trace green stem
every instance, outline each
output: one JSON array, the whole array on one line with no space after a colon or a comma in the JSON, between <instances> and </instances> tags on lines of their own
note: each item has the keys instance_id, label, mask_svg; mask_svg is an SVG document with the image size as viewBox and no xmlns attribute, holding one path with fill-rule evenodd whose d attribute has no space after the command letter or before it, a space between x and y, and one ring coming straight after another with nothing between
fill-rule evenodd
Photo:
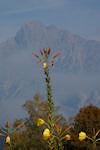
<instances>
[{"instance_id":1,"label":"green stem","mask_svg":"<svg viewBox=\"0 0 100 150\"><path fill-rule=\"evenodd\" d=\"M2 129L1 130L1 131L7 134L7 132Z\"/></svg>"},{"instance_id":2,"label":"green stem","mask_svg":"<svg viewBox=\"0 0 100 150\"><path fill-rule=\"evenodd\" d=\"M51 134L54 135L54 103L52 99L51 90L50 80L49 71L48 67L46 67L44 73L45 73L45 77L46 85L47 95L48 109L48 123L49 129ZM57 144L55 138L54 140L54 136L53 136L50 138L49 145L50 150L54 150L53 149L57 150Z\"/></svg>"},{"instance_id":3,"label":"green stem","mask_svg":"<svg viewBox=\"0 0 100 150\"><path fill-rule=\"evenodd\" d=\"M96 150L96 142L94 140L93 145L93 150Z\"/></svg>"},{"instance_id":4,"label":"green stem","mask_svg":"<svg viewBox=\"0 0 100 150\"><path fill-rule=\"evenodd\" d=\"M96 142L100 140L100 139L99 137L96 141Z\"/></svg>"}]
</instances>

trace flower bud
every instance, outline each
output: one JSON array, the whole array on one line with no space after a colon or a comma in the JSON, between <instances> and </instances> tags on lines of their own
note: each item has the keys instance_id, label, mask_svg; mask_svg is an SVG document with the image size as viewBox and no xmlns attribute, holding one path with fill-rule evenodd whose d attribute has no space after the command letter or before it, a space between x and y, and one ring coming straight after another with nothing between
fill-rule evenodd
<instances>
[{"instance_id":1,"label":"flower bud","mask_svg":"<svg viewBox=\"0 0 100 150\"><path fill-rule=\"evenodd\" d=\"M55 126L56 130L59 130L59 125L58 127L55 123Z\"/></svg>"},{"instance_id":2,"label":"flower bud","mask_svg":"<svg viewBox=\"0 0 100 150\"><path fill-rule=\"evenodd\" d=\"M10 125L8 119L5 125L7 129L8 127L9 129Z\"/></svg>"},{"instance_id":3,"label":"flower bud","mask_svg":"<svg viewBox=\"0 0 100 150\"><path fill-rule=\"evenodd\" d=\"M98 130L96 134L96 137L100 132L100 130Z\"/></svg>"},{"instance_id":4,"label":"flower bud","mask_svg":"<svg viewBox=\"0 0 100 150\"><path fill-rule=\"evenodd\" d=\"M72 126L68 127L65 131L67 132L71 127Z\"/></svg>"},{"instance_id":5,"label":"flower bud","mask_svg":"<svg viewBox=\"0 0 100 150\"><path fill-rule=\"evenodd\" d=\"M16 129L20 128L23 124L21 124L17 126Z\"/></svg>"},{"instance_id":6,"label":"flower bud","mask_svg":"<svg viewBox=\"0 0 100 150\"><path fill-rule=\"evenodd\" d=\"M52 68L54 68L54 61L51 62Z\"/></svg>"},{"instance_id":7,"label":"flower bud","mask_svg":"<svg viewBox=\"0 0 100 150\"><path fill-rule=\"evenodd\" d=\"M50 54L51 48L49 48L48 53L49 54Z\"/></svg>"},{"instance_id":8,"label":"flower bud","mask_svg":"<svg viewBox=\"0 0 100 150\"><path fill-rule=\"evenodd\" d=\"M4 136L1 132L0 135L0 136Z\"/></svg>"},{"instance_id":9,"label":"flower bud","mask_svg":"<svg viewBox=\"0 0 100 150\"><path fill-rule=\"evenodd\" d=\"M32 52L38 59L39 57L36 53Z\"/></svg>"},{"instance_id":10,"label":"flower bud","mask_svg":"<svg viewBox=\"0 0 100 150\"><path fill-rule=\"evenodd\" d=\"M41 55L43 55L42 49L40 48Z\"/></svg>"},{"instance_id":11,"label":"flower bud","mask_svg":"<svg viewBox=\"0 0 100 150\"><path fill-rule=\"evenodd\" d=\"M55 58L62 52L58 53L52 58Z\"/></svg>"},{"instance_id":12,"label":"flower bud","mask_svg":"<svg viewBox=\"0 0 100 150\"><path fill-rule=\"evenodd\" d=\"M44 53L46 53L47 52L45 48L43 48Z\"/></svg>"},{"instance_id":13,"label":"flower bud","mask_svg":"<svg viewBox=\"0 0 100 150\"><path fill-rule=\"evenodd\" d=\"M95 134L95 128L93 128L93 134Z\"/></svg>"}]
</instances>

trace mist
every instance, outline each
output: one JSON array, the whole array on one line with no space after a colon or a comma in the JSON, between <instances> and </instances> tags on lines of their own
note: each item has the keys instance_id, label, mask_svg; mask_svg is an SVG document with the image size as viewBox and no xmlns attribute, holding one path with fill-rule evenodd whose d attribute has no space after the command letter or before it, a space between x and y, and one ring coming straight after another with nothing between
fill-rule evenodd
<instances>
[{"instance_id":1,"label":"mist","mask_svg":"<svg viewBox=\"0 0 100 150\"><path fill-rule=\"evenodd\" d=\"M8 59L6 56L6 58L2 60L3 67L0 71L0 76L1 80L0 89L1 93L0 98L0 124L3 126L6 120L10 120L10 122L13 122L15 118L27 117L25 116L29 115L24 110L23 111L21 106L25 103L26 100L33 100L34 95L39 92L44 98L46 101L46 92L45 77L43 73L43 71L42 64L35 64L39 60L34 59L33 54L26 51L24 53L22 52L18 53L12 54ZM77 74L72 73L56 72L55 71L55 67L54 69L50 69L50 73L52 89L52 94L54 102L56 106L60 106L60 113L62 113L67 120L70 116L75 116L78 111L79 111L80 107L83 107L91 103L96 106L100 107L100 75L95 73L90 74L80 73L75 73ZM56 68L56 63L55 66Z\"/></svg>"}]
</instances>

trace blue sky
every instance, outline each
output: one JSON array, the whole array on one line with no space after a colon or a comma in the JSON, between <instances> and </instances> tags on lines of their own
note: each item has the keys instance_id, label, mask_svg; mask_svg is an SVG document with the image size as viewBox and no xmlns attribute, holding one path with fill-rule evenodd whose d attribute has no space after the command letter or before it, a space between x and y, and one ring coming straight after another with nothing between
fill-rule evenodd
<instances>
[{"instance_id":1,"label":"blue sky","mask_svg":"<svg viewBox=\"0 0 100 150\"><path fill-rule=\"evenodd\" d=\"M72 33L80 35L82 37L100 36L100 0L0 0L0 42L2 42L11 37L14 36L23 24L31 20L40 20L45 26L54 25L57 27L61 29L67 29L71 31Z\"/></svg>"}]
</instances>

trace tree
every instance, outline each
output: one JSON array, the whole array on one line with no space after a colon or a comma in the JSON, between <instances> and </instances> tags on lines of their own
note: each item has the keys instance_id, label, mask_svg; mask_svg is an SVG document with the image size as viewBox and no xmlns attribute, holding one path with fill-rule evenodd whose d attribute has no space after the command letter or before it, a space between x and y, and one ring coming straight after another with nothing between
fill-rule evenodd
<instances>
[{"instance_id":1,"label":"tree","mask_svg":"<svg viewBox=\"0 0 100 150\"><path fill-rule=\"evenodd\" d=\"M13 127L15 127L23 122L25 122L24 129L23 127L19 129L19 132L14 132L11 138L12 144L12 150L20 150L18 149L25 150L48 150L47 142L43 140L43 135L42 135L44 128L44 126L37 127L37 119L39 118L43 118L46 122L48 115L47 117L48 111L47 102L45 101L44 100L42 96L38 93L34 96L33 102L32 100L28 101L27 100L23 106L22 104L22 107L24 110L28 112L28 117L24 119L15 119L17 120L13 123ZM59 125L62 126L67 127L67 125L66 121L62 115L60 122L59 120ZM58 113L59 107L54 107L55 109L55 117L58 118L57 111Z\"/></svg>"},{"instance_id":2,"label":"tree","mask_svg":"<svg viewBox=\"0 0 100 150\"><path fill-rule=\"evenodd\" d=\"M40 117L44 117L44 119L46 119L47 109L47 105L43 100L42 96L39 96L41 95L37 93L34 97L34 100L33 101L31 100L24 102L26 103L22 105L22 107L23 109L28 112L28 117L24 119L18 119L20 120L16 119L17 120L13 123L13 127L16 127L19 123L24 122L25 124L23 129L20 133L20 130L19 132L15 132L12 137L12 146L14 150L16 150L20 148L22 149L20 150L32 150L30 149L39 150L37 149L43 150L47 149L47 145L43 139L42 141L42 132L43 128L41 127L37 127L36 122L37 122L37 118Z\"/></svg>"},{"instance_id":3,"label":"tree","mask_svg":"<svg viewBox=\"0 0 100 150\"><path fill-rule=\"evenodd\" d=\"M72 139L70 144L69 149L74 150L92 150L92 145L91 141L88 140L88 139L81 141L78 140L79 132L83 131L84 132L90 137L93 137L94 128L96 132L99 130L100 130L100 108L97 107L92 105L91 103L90 105L82 108L81 107L79 111L73 119L74 120L72 124L73 128L71 130L71 135ZM100 140L97 145L98 150L100 149L100 142L99 144ZM98 134L98 138L100 137Z\"/></svg>"}]
</instances>

